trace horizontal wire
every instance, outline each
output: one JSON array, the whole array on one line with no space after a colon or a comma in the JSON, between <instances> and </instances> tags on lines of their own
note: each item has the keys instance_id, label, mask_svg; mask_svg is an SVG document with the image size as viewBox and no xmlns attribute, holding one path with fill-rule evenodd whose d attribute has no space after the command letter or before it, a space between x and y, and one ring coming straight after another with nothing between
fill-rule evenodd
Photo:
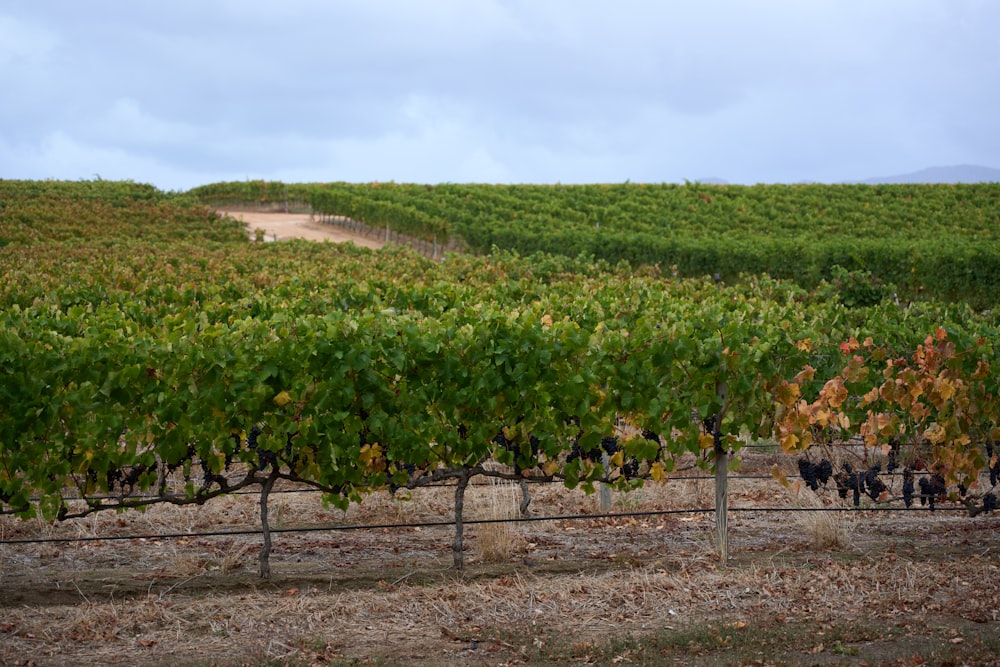
<instances>
[{"instance_id":1,"label":"horizontal wire","mask_svg":"<svg viewBox=\"0 0 1000 667\"><path fill-rule=\"evenodd\" d=\"M163 496L155 494L135 494L133 495L98 495L82 497L78 496L67 496L62 499L67 501L109 500L157 500ZM408 487L404 484L397 486L397 491L410 491L427 488L441 488L454 487L456 482L439 482ZM271 490L271 495L302 493L322 493L323 489L310 488ZM702 476L688 476L666 477L666 481L706 480L715 478L712 474ZM773 475L731 475L727 478L731 480L748 479L771 479ZM524 478L528 484L563 484L561 479L532 479ZM231 496L252 495L260 495L260 490L241 490L223 495ZM468 488L491 488L495 483L481 483L468 483ZM29 502L38 502L38 498L29 498ZM513 483L519 480L505 480ZM113 505L106 509L113 509Z\"/></svg>"},{"instance_id":2,"label":"horizontal wire","mask_svg":"<svg viewBox=\"0 0 1000 667\"><path fill-rule=\"evenodd\" d=\"M136 494L132 495L98 495L83 497L75 496L63 497L65 501L146 499L155 500L162 497L156 494ZM447 488L455 486L455 481L418 485L411 488L404 485L399 485L396 490L403 491L410 491L427 488ZM695 480L715 480L715 475L697 475L671 476L664 477L664 482L679 482ZM271 495L306 493L322 493L323 490L310 487L295 489L276 489L271 491ZM752 475L731 475L726 476L728 480L752 480L773 479L774 475L770 474ZM564 484L562 479L543 479L523 478L529 484ZM241 490L223 495L232 496L259 495L261 491L251 490ZM469 482L468 488L491 488L496 482L485 482L475 483ZM901 472L879 472L880 477L893 476L903 476ZM930 475L932 471L911 471L915 475ZM504 477L504 481L514 483L520 480L509 480ZM30 502L38 502L38 498L30 498ZM789 477L796 473L788 472ZM649 477L643 479L649 482Z\"/></svg>"},{"instance_id":3,"label":"horizontal wire","mask_svg":"<svg viewBox=\"0 0 1000 667\"><path fill-rule=\"evenodd\" d=\"M0 540L0 545L61 543L137 540L153 540L256 535L264 534L263 528L225 531L185 532L74 537L18 538ZM536 517L517 517L502 519L467 519L462 522L467 525L484 524L545 522L575 520L591 520L644 517L684 514L715 513L715 508L697 508L693 509L657 510L594 514L552 515ZM787 512L791 513L800 512L968 512L966 508L936 508L918 507L904 508L882 507L857 508L851 507L804 507L792 508L770 507L730 507L728 512ZM345 525L272 528L270 533L298 533L445 527L455 526L455 521L434 521L382 524L353 524Z\"/></svg>"}]
</instances>

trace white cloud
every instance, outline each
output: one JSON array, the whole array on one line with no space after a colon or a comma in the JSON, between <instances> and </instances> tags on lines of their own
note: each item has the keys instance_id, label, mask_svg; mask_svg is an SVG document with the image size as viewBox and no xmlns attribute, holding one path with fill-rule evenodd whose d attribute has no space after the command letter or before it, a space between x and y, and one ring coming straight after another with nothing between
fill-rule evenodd
<instances>
[{"instance_id":1,"label":"white cloud","mask_svg":"<svg viewBox=\"0 0 1000 667\"><path fill-rule=\"evenodd\" d=\"M21 67L27 64L43 61L52 53L58 41L54 32L28 22L22 21L12 17L0 15L0 68L9 72L9 68Z\"/></svg>"},{"instance_id":2,"label":"white cloud","mask_svg":"<svg viewBox=\"0 0 1000 667\"><path fill-rule=\"evenodd\" d=\"M0 177L24 177L28 169L73 178L114 173L171 187L195 185L205 178L301 178L305 180L527 181L670 180L717 177L732 181L843 180L957 162L1000 165L1000 45L993 32L1000 21L1000 4L973 0L783 0L690 2L566 0L374 0L362 3L291 0L279 6L262 0L185 0L159 5L94 1L62 4L60 13L29 2L0 11L0 82L6 94L0 109Z\"/></svg>"},{"instance_id":3,"label":"white cloud","mask_svg":"<svg viewBox=\"0 0 1000 667\"><path fill-rule=\"evenodd\" d=\"M154 146L160 144L203 142L212 140L209 132L186 124L168 121L146 112L136 100L129 98L123 98L114 101L104 117L97 121L95 133L104 139L132 145Z\"/></svg>"}]
</instances>

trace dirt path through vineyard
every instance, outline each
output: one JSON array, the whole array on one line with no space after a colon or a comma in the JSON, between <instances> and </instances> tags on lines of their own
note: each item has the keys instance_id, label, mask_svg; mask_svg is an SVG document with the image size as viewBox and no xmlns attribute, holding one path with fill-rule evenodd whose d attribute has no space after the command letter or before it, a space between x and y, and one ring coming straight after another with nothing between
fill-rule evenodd
<instances>
[{"instance_id":1,"label":"dirt path through vineyard","mask_svg":"<svg viewBox=\"0 0 1000 667\"><path fill-rule=\"evenodd\" d=\"M249 232L252 239L257 229L263 230L266 241L301 239L316 241L328 241L336 243L351 242L361 247L380 248L384 243L349 231L342 228L316 221L311 214L284 213L230 210L219 212L245 222Z\"/></svg>"}]
</instances>

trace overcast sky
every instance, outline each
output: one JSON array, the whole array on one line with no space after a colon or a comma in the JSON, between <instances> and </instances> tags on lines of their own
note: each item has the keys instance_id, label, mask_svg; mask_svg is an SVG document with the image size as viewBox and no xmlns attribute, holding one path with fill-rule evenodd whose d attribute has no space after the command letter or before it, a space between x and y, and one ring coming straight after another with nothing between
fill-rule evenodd
<instances>
[{"instance_id":1,"label":"overcast sky","mask_svg":"<svg viewBox=\"0 0 1000 667\"><path fill-rule=\"evenodd\" d=\"M120 0L0 0L0 178L131 179L172 191L221 180L576 183L693 181L715 178L737 183L858 180L942 165L975 164L1000 168L1000 1L992 0L190 0L147 2Z\"/></svg>"}]
</instances>

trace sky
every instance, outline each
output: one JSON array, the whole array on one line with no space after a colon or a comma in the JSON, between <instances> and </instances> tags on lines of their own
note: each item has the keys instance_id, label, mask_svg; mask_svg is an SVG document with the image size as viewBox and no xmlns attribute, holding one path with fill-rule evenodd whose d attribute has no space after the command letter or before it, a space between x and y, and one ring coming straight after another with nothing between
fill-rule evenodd
<instances>
[{"instance_id":1,"label":"sky","mask_svg":"<svg viewBox=\"0 0 1000 667\"><path fill-rule=\"evenodd\" d=\"M127 179L177 191L212 182L260 179L292 182L551 183L727 181L731 183L836 182L905 173L933 166L969 164L1000 168L1000 2L993 0L175 0L164 2L108 0L0 0L0 178Z\"/></svg>"}]
</instances>

